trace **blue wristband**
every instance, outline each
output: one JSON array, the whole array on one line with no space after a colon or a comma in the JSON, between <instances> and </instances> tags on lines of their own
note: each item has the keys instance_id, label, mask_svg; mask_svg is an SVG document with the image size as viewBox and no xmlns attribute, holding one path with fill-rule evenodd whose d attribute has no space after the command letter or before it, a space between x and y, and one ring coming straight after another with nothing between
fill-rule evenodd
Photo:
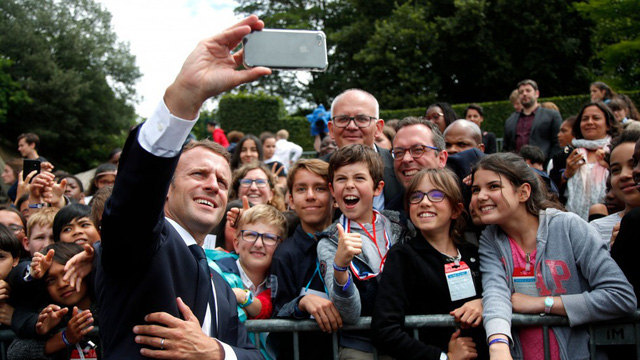
<instances>
[{"instance_id":1,"label":"blue wristband","mask_svg":"<svg viewBox=\"0 0 640 360\"><path fill-rule=\"evenodd\" d=\"M346 284L342 287L342 290L345 291L348 289L351 284L351 276L349 272L347 273L348 277Z\"/></svg>"},{"instance_id":2,"label":"blue wristband","mask_svg":"<svg viewBox=\"0 0 640 360\"><path fill-rule=\"evenodd\" d=\"M496 343L503 343L508 345L509 346L510 344L508 339L501 338L497 338L495 339L490 341L488 346L490 347L492 345Z\"/></svg>"},{"instance_id":3,"label":"blue wristband","mask_svg":"<svg viewBox=\"0 0 640 360\"><path fill-rule=\"evenodd\" d=\"M348 266L346 267L342 267L335 264L335 263L334 261L333 266L334 270L339 271L346 271L348 270Z\"/></svg>"},{"instance_id":4,"label":"blue wristband","mask_svg":"<svg viewBox=\"0 0 640 360\"><path fill-rule=\"evenodd\" d=\"M63 330L62 333L62 339L64 343L67 347L69 347L73 346L68 340L66 336L66 330Z\"/></svg>"}]
</instances>

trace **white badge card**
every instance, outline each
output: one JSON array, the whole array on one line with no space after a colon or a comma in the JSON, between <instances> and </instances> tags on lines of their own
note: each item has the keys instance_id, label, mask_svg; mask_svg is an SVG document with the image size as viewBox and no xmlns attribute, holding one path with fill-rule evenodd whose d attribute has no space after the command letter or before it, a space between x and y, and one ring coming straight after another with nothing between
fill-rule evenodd
<instances>
[{"instance_id":1,"label":"white badge card","mask_svg":"<svg viewBox=\"0 0 640 360\"><path fill-rule=\"evenodd\" d=\"M515 292L535 297L539 296L537 287L535 277L532 271L526 271L526 269L518 267L519 268L514 268L513 277L512 275Z\"/></svg>"},{"instance_id":2,"label":"white badge card","mask_svg":"<svg viewBox=\"0 0 640 360\"><path fill-rule=\"evenodd\" d=\"M454 263L445 264L445 274L450 294L451 300L455 301L475 296L476 292L470 268L468 266L463 260L457 265Z\"/></svg>"}]
</instances>

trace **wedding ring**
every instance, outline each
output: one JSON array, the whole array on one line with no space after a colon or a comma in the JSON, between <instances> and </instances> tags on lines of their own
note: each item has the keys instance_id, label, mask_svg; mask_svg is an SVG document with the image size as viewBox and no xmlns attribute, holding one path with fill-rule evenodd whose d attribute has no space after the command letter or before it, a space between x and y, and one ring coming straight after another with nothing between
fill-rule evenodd
<instances>
[{"instance_id":1,"label":"wedding ring","mask_svg":"<svg viewBox=\"0 0 640 360\"><path fill-rule=\"evenodd\" d=\"M166 339L162 338L160 344L160 350L164 350L165 349L164 346L165 340Z\"/></svg>"}]
</instances>

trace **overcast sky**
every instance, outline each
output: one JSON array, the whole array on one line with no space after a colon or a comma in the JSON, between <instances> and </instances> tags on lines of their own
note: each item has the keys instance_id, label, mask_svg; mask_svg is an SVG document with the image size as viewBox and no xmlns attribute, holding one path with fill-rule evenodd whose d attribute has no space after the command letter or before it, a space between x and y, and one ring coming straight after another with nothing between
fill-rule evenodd
<instances>
[{"instance_id":1,"label":"overcast sky","mask_svg":"<svg viewBox=\"0 0 640 360\"><path fill-rule=\"evenodd\" d=\"M162 96L167 86L173 81L186 57L201 39L215 34L235 23L239 18L233 15L233 9L238 5L232 0L156 0L152 2L140 0L96 0L104 5L112 15L112 26L120 41L130 42L130 53L136 56L136 63L143 75L137 84L136 88L141 100L136 106L138 116L149 117Z\"/></svg>"}]
</instances>

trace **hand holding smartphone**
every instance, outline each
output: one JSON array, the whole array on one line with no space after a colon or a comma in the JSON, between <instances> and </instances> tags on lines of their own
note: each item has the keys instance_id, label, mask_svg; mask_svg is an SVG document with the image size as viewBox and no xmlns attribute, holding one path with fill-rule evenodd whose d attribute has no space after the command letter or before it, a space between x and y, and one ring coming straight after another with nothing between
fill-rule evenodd
<instances>
[{"instance_id":1,"label":"hand holding smartphone","mask_svg":"<svg viewBox=\"0 0 640 360\"><path fill-rule=\"evenodd\" d=\"M248 68L261 66L281 70L298 70L325 71L328 65L326 40L326 36L322 31L302 30L270 29L264 29L260 31L254 31L243 38L243 65Z\"/></svg>"},{"instance_id":2,"label":"hand holding smartphone","mask_svg":"<svg viewBox=\"0 0 640 360\"><path fill-rule=\"evenodd\" d=\"M40 173L41 171L41 162L40 160L36 160L24 159L23 162L23 181L26 181L27 176L33 171L35 170L36 171L36 175Z\"/></svg>"}]
</instances>

